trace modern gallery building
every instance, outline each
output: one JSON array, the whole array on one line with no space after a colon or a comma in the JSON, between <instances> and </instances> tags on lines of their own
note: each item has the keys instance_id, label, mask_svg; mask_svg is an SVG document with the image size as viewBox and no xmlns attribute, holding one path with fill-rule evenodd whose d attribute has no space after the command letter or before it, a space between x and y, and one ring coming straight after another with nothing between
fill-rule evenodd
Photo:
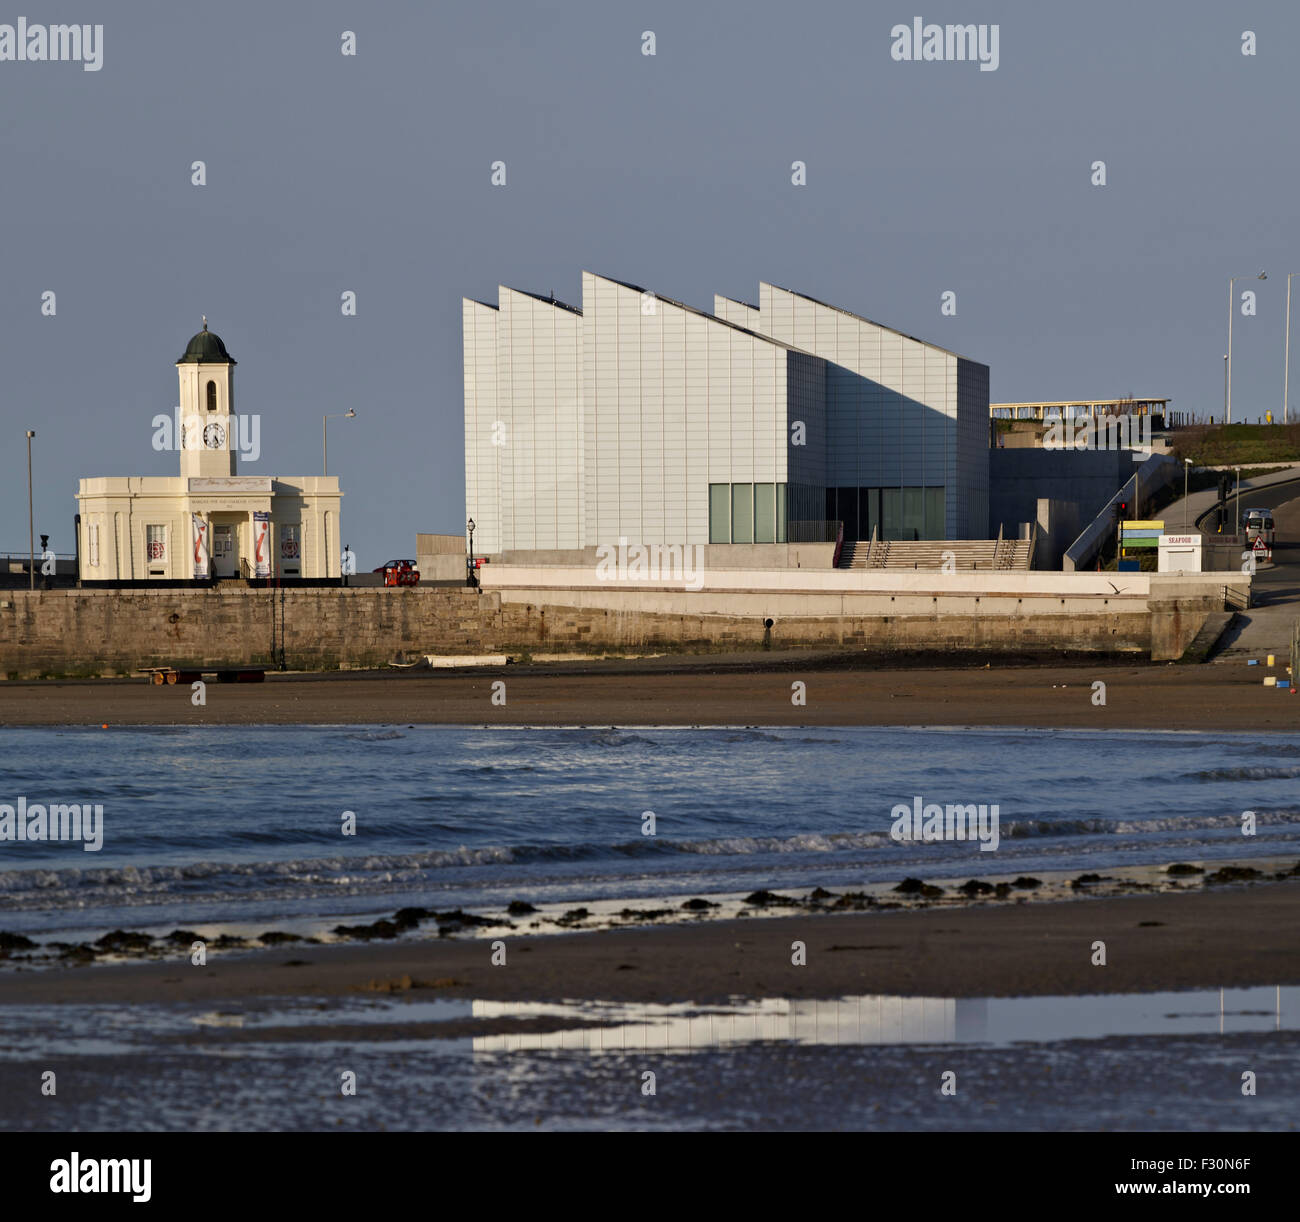
<instances>
[{"instance_id":1,"label":"modern gallery building","mask_svg":"<svg viewBox=\"0 0 1300 1222\"><path fill-rule=\"evenodd\" d=\"M467 513L476 523L476 552L572 550L615 544L762 544L833 539L841 521L846 540L984 538L988 529L988 368L954 353L765 282L755 306L717 296L713 315L634 286L583 272L582 309L501 286L496 305L467 300L463 303Z\"/></svg>"}]
</instances>

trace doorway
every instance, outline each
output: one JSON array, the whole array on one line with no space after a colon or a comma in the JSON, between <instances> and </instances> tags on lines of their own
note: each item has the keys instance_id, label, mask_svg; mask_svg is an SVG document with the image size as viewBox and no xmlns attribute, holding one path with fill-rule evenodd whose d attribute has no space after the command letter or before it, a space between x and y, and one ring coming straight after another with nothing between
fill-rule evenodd
<instances>
[{"instance_id":1,"label":"doorway","mask_svg":"<svg viewBox=\"0 0 1300 1222\"><path fill-rule=\"evenodd\" d=\"M212 553L213 570L216 577L234 577L238 572L237 535L235 523L214 523L212 527Z\"/></svg>"}]
</instances>

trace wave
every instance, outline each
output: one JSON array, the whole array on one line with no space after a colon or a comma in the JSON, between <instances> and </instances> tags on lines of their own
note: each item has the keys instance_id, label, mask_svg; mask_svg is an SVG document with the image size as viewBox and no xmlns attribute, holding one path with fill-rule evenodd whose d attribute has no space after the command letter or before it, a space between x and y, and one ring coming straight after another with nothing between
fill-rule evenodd
<instances>
[{"instance_id":1,"label":"wave","mask_svg":"<svg viewBox=\"0 0 1300 1222\"><path fill-rule=\"evenodd\" d=\"M757 855L830 854L885 848L893 844L887 828L873 831L795 834L787 836L746 836L677 840L651 836L628 841L480 846L404 853L378 853L249 862L202 861L189 863L54 869L16 869L0 873L0 896L12 897L56 891L105 890L132 892L184 892L195 884L218 882L235 891L268 880L297 887L333 887L417 877L433 870L473 867L660 857L740 857ZM1128 836L1154 833L1197 833L1240 828L1238 815L1161 816L1145 820L1110 820L1097 817L1071 820L1002 820L998 830L1002 839ZM1259 829L1300 826L1300 809L1258 813Z\"/></svg>"},{"instance_id":2,"label":"wave","mask_svg":"<svg viewBox=\"0 0 1300 1222\"><path fill-rule=\"evenodd\" d=\"M1265 780L1274 779L1291 779L1300 777L1300 765L1278 766L1265 766L1261 765L1205 770L1191 774L1191 779L1201 781Z\"/></svg>"}]
</instances>

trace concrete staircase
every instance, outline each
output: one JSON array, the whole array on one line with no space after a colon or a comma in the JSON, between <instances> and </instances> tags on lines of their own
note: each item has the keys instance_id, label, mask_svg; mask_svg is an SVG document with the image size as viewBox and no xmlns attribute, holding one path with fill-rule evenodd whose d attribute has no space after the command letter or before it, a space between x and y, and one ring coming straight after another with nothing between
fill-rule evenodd
<instances>
[{"instance_id":1,"label":"concrete staircase","mask_svg":"<svg viewBox=\"0 0 1300 1222\"><path fill-rule=\"evenodd\" d=\"M845 542L841 554L840 567L858 569L941 570L947 560L957 571L1029 570L1032 557L1032 545L1030 540L1004 539L996 540L916 541L867 541Z\"/></svg>"}]
</instances>

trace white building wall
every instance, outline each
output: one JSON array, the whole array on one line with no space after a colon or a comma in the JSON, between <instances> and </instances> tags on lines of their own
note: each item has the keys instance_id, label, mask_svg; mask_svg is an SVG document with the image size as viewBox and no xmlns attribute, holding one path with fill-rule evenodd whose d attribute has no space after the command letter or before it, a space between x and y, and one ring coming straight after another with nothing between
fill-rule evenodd
<instances>
[{"instance_id":1,"label":"white building wall","mask_svg":"<svg viewBox=\"0 0 1300 1222\"><path fill-rule=\"evenodd\" d=\"M944 531L949 538L986 537L987 515L981 518L979 504L987 504L987 438L973 426L976 406L982 393L987 414L987 367L851 314L769 284L760 284L759 311L747 313L753 329L833 362L827 377L827 485L852 487L945 488ZM715 306L734 318L739 304L715 297ZM962 378L967 406L959 405L959 364L968 367Z\"/></svg>"},{"instance_id":2,"label":"white building wall","mask_svg":"<svg viewBox=\"0 0 1300 1222\"><path fill-rule=\"evenodd\" d=\"M716 316L737 326L762 333L759 323L760 313L757 308L746 303L727 298L720 295L714 295L714 312Z\"/></svg>"},{"instance_id":3,"label":"white building wall","mask_svg":"<svg viewBox=\"0 0 1300 1222\"><path fill-rule=\"evenodd\" d=\"M500 507L500 471L501 447L493 444L493 427L501 418L498 406L497 373L497 308L463 298L463 347L466 503L467 517L476 521L475 550L480 554L496 554L502 550Z\"/></svg>"},{"instance_id":4,"label":"white building wall","mask_svg":"<svg viewBox=\"0 0 1300 1222\"><path fill-rule=\"evenodd\" d=\"M582 468L583 464L582 360L582 316L571 308L501 286L497 318L497 404L508 431L504 445L500 446L500 499L503 549L571 549L583 546Z\"/></svg>"},{"instance_id":5,"label":"white building wall","mask_svg":"<svg viewBox=\"0 0 1300 1222\"><path fill-rule=\"evenodd\" d=\"M787 483L789 379L785 347L659 297L648 310L641 290L585 272L583 278L584 434L589 461L586 473L587 545L616 544L621 537L632 543L709 543L709 483Z\"/></svg>"}]
</instances>

